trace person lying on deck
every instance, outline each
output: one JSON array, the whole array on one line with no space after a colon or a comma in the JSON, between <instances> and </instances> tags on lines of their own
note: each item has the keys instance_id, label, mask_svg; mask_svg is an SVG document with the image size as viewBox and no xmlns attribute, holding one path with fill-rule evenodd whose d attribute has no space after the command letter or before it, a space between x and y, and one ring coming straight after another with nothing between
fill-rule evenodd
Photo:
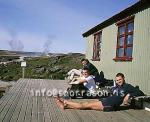
<instances>
[{"instance_id":1,"label":"person lying on deck","mask_svg":"<svg viewBox=\"0 0 150 122\"><path fill-rule=\"evenodd\" d=\"M83 109L100 110L100 111L107 110L109 107L109 110L116 110L116 108L120 106L123 103L127 103L130 97L137 96L141 96L145 94L141 91L137 89L131 85L126 83L125 80L125 78L123 74L122 73L118 73L115 78L116 82L116 86L112 89L113 92L112 96L107 97L101 100L94 101L92 102L88 102L80 103L74 102L67 100L62 99L58 96L56 99L56 101L60 108L65 109L70 109L68 108L75 109Z\"/></svg>"}]
</instances>

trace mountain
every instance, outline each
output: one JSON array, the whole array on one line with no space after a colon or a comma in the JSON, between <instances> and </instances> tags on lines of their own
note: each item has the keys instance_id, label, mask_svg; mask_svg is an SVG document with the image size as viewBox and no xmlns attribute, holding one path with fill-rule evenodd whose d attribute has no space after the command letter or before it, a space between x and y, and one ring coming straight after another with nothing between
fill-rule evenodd
<instances>
[{"instance_id":1,"label":"mountain","mask_svg":"<svg viewBox=\"0 0 150 122\"><path fill-rule=\"evenodd\" d=\"M31 52L17 51L12 51L4 50L0 50L0 56L19 56L30 57L34 57L43 55L43 53L39 52Z\"/></svg>"},{"instance_id":2,"label":"mountain","mask_svg":"<svg viewBox=\"0 0 150 122\"><path fill-rule=\"evenodd\" d=\"M26 68L25 69L25 78L44 79L65 79L66 76L68 71L75 68L78 69L82 68L81 59L85 57L85 55L80 53L70 53L66 54L58 53L49 53L48 55L40 54L42 53L27 52L11 51L7 51L1 50L0 53L0 80L7 81L12 81L17 80L22 77L22 68L18 59L21 56L26 56L25 60L27 64Z\"/></svg>"}]
</instances>

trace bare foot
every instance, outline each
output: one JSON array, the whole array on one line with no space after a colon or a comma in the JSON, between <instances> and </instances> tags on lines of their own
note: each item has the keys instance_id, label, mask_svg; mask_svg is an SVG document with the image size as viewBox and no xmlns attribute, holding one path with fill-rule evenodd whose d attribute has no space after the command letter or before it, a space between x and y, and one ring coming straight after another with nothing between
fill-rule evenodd
<instances>
[{"instance_id":1,"label":"bare foot","mask_svg":"<svg viewBox=\"0 0 150 122\"><path fill-rule=\"evenodd\" d=\"M61 109L64 110L65 108L64 102L59 98L56 98L56 102Z\"/></svg>"}]
</instances>

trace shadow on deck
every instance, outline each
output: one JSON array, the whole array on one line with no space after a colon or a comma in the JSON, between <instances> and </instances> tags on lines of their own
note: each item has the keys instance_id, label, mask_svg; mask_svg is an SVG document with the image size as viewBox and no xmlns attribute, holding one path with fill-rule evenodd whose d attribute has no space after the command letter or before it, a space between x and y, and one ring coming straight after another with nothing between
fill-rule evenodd
<instances>
[{"instance_id":1,"label":"shadow on deck","mask_svg":"<svg viewBox=\"0 0 150 122\"><path fill-rule=\"evenodd\" d=\"M29 121L36 122L67 122L79 122L83 121L90 122L102 122L100 121L111 122L149 122L150 114L150 112L148 112L144 110L133 110L133 109L117 111L115 112L103 112L91 110L76 110L68 109L63 111L57 106L53 97L50 97L51 93L50 90L58 89L65 90L66 90L67 86L67 82L63 80L56 80L36 79L20 79L0 100L0 122L25 122L31 122ZM43 89L43 93L46 89L45 95L42 94L42 92L38 92ZM84 100L77 100L80 101L86 101Z\"/></svg>"}]
</instances>

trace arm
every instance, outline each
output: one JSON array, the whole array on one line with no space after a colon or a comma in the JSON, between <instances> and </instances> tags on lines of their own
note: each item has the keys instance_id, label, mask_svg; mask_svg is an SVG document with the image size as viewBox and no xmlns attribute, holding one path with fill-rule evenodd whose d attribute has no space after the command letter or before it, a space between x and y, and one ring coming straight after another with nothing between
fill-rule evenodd
<instances>
[{"instance_id":1,"label":"arm","mask_svg":"<svg viewBox=\"0 0 150 122\"><path fill-rule=\"evenodd\" d=\"M127 94L131 94L128 96L130 97L143 96L144 94L142 91L129 84L128 83L127 87L126 91L127 89Z\"/></svg>"},{"instance_id":2,"label":"arm","mask_svg":"<svg viewBox=\"0 0 150 122\"><path fill-rule=\"evenodd\" d=\"M86 77L82 77L79 81L79 83L88 83L95 80L93 78L92 76L87 76L89 77L84 78Z\"/></svg>"},{"instance_id":3,"label":"arm","mask_svg":"<svg viewBox=\"0 0 150 122\"><path fill-rule=\"evenodd\" d=\"M80 84L86 82L87 82L85 78L83 77L78 77L80 78L75 78L74 81L73 81L68 84Z\"/></svg>"},{"instance_id":4,"label":"arm","mask_svg":"<svg viewBox=\"0 0 150 122\"><path fill-rule=\"evenodd\" d=\"M123 104L128 105L128 101L130 98L130 94L128 94L124 97Z\"/></svg>"},{"instance_id":5,"label":"arm","mask_svg":"<svg viewBox=\"0 0 150 122\"><path fill-rule=\"evenodd\" d=\"M85 78L82 78L78 79L79 83L82 83L87 82Z\"/></svg>"},{"instance_id":6,"label":"arm","mask_svg":"<svg viewBox=\"0 0 150 122\"><path fill-rule=\"evenodd\" d=\"M89 70L91 75L95 75L93 74L98 73L98 70L97 69L93 64L89 63L84 67L87 67Z\"/></svg>"},{"instance_id":7,"label":"arm","mask_svg":"<svg viewBox=\"0 0 150 122\"><path fill-rule=\"evenodd\" d=\"M124 98L123 103L126 104L127 104L129 99L133 97L138 96L144 95L144 93L140 90L129 84L127 84L126 88L127 92L126 96Z\"/></svg>"}]
</instances>

